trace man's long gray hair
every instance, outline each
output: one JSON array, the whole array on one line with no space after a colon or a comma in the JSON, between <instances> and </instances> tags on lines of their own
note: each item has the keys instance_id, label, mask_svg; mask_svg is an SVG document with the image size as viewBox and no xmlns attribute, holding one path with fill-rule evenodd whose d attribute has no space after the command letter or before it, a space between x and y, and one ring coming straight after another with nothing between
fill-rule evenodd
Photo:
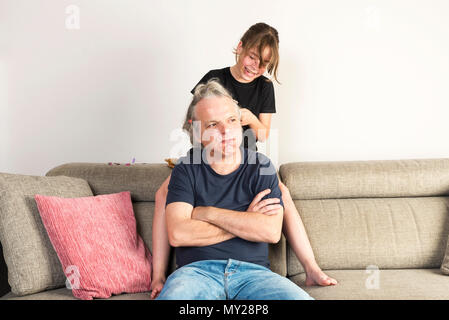
<instances>
[{"instance_id":1,"label":"man's long gray hair","mask_svg":"<svg viewBox=\"0 0 449 320\"><path fill-rule=\"evenodd\" d=\"M190 142L194 145L193 138L193 134L194 122L196 119L195 112L195 108L199 101L205 98L212 97L226 97L232 100L234 103L238 112L239 122L241 116L240 107L238 106L238 102L234 100L229 92L222 86L217 78L212 78L205 83L197 85L194 91L192 100L188 108L185 120L183 125L183 129L188 132L190 138Z\"/></svg>"}]
</instances>

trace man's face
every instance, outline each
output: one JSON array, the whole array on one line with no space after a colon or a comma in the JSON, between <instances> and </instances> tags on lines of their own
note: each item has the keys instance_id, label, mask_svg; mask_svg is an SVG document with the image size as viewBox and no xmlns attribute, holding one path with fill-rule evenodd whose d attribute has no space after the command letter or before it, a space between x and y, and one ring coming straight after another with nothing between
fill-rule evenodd
<instances>
[{"instance_id":1,"label":"man's face","mask_svg":"<svg viewBox=\"0 0 449 320\"><path fill-rule=\"evenodd\" d=\"M201 142L204 148L210 152L213 150L213 154L227 157L235 154L240 146L242 141L242 129L236 105L232 100L226 97L219 97L213 96L200 100L196 106L195 111L196 120L200 121L201 129Z\"/></svg>"}]
</instances>

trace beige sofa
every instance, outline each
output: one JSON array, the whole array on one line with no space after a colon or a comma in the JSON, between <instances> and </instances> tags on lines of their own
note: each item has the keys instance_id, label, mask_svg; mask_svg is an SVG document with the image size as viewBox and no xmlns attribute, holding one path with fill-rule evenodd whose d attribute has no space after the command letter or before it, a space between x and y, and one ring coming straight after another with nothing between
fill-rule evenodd
<instances>
[{"instance_id":1,"label":"beige sofa","mask_svg":"<svg viewBox=\"0 0 449 320\"><path fill-rule=\"evenodd\" d=\"M449 299L449 277L440 270L445 255L449 231L449 159L421 159L417 160L404 160L328 162L299 162L280 165L279 176L289 189L306 228L317 262L326 273L339 281L338 285L330 287L304 286L305 275L302 267L283 236L277 245L270 245L270 260L272 270L294 281L316 299ZM155 192L171 171L165 164L134 164L130 166L86 163L71 163L59 166L49 171L46 176L67 176L85 179L95 195L131 190L138 231L148 247L153 247L151 234ZM5 294L1 299L74 299L70 290L62 287L24 296L18 296L11 292ZM149 293L115 295L110 299L149 299ZM7 276L5 264L3 260L0 264L0 276L4 292ZM172 254L171 271L176 267Z\"/></svg>"}]
</instances>

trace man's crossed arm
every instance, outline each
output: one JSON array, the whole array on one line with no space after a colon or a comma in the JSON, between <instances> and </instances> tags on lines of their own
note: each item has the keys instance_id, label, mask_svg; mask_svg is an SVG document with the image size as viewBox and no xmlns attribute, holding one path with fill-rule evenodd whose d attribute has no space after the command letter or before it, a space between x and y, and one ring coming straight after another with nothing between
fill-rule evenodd
<instances>
[{"instance_id":1,"label":"man's crossed arm","mask_svg":"<svg viewBox=\"0 0 449 320\"><path fill-rule=\"evenodd\" d=\"M282 230L283 212L283 207L279 204L279 199L275 198L261 200L265 195L270 193L269 189L261 192L256 196L246 212L237 211L213 207L195 207L185 202L174 202L167 205L166 210L166 217L169 243L173 246L205 246L214 244L237 237L250 241L257 242L277 243L280 239Z\"/></svg>"}]
</instances>

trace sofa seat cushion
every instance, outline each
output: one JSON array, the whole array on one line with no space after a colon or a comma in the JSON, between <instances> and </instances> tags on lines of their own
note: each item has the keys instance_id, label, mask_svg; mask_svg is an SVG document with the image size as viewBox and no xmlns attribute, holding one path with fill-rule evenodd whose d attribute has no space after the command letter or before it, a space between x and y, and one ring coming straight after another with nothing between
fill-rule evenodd
<instances>
[{"instance_id":1,"label":"sofa seat cushion","mask_svg":"<svg viewBox=\"0 0 449 320\"><path fill-rule=\"evenodd\" d=\"M445 300L449 299L449 278L442 275L439 269L400 269L398 270L379 270L379 276L378 289L368 289L365 283L374 284L368 278L373 276L373 273L369 273L365 270L325 270L326 274L337 279L340 282L335 286L326 287L312 286L305 286L305 274L303 273L289 278L297 284L313 297L318 300L408 300L413 299L432 300ZM71 291L65 288L61 288L25 296L19 296L15 295L11 292L0 298L0 300L76 300ZM113 296L107 300L150 300L149 293L138 293L136 294L124 294Z\"/></svg>"},{"instance_id":2,"label":"sofa seat cushion","mask_svg":"<svg viewBox=\"0 0 449 320\"><path fill-rule=\"evenodd\" d=\"M0 300L79 300L73 296L72 291L66 288L61 288L24 296L17 296L11 292L7 294L0 298ZM107 299L95 299L98 300L150 300L150 292L143 292L145 293L124 294L114 295Z\"/></svg>"},{"instance_id":3,"label":"sofa seat cushion","mask_svg":"<svg viewBox=\"0 0 449 320\"><path fill-rule=\"evenodd\" d=\"M326 270L325 273L329 276L334 278L338 281L337 285L328 287L314 286L305 286L305 272L289 278L306 291L309 295L318 300L445 300L449 299L449 277L443 275L439 269L380 269L378 275L378 281L374 278L376 277L375 270Z\"/></svg>"}]
</instances>

